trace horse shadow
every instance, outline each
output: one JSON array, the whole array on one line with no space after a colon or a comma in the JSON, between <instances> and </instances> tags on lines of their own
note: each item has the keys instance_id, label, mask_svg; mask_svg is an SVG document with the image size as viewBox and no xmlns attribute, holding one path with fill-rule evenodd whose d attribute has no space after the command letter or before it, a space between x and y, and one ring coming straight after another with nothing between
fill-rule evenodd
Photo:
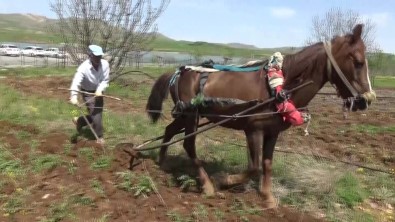
<instances>
[{"instance_id":1,"label":"horse shadow","mask_svg":"<svg viewBox=\"0 0 395 222\"><path fill-rule=\"evenodd\" d=\"M152 151L147 152L140 153L139 159L149 159L153 161L162 171L170 176L173 182L177 183L177 186L181 186L182 182L181 177L186 175L186 176L195 180L196 182L196 190L191 189L188 191L195 192L201 192L200 186L201 187L200 181L198 178L198 173L195 166L186 154L168 154L165 161L162 165L159 165L158 158L158 152ZM241 193L245 192L250 189L258 190L258 177L254 178L247 184L238 184L231 186L221 186L216 182L217 178L227 175L225 172L232 172L231 168L228 163L223 160L201 160L204 168L210 177L213 183L217 190L227 190L233 193ZM139 163L133 165L132 168Z\"/></svg>"}]
</instances>

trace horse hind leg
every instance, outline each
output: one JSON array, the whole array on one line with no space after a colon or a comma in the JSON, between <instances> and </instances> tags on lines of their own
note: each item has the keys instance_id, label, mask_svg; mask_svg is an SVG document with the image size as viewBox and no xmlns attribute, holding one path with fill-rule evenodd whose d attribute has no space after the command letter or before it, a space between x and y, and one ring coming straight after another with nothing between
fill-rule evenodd
<instances>
[{"instance_id":1,"label":"horse hind leg","mask_svg":"<svg viewBox=\"0 0 395 222\"><path fill-rule=\"evenodd\" d=\"M184 119L180 117L175 119L167 126L166 127L164 137L162 141L162 143L166 143L170 141L174 136L180 132L180 130L184 129L185 128L185 124ZM165 162L167 154L168 146L162 146L160 149L159 157L158 162L161 167Z\"/></svg>"},{"instance_id":2,"label":"horse hind leg","mask_svg":"<svg viewBox=\"0 0 395 222\"><path fill-rule=\"evenodd\" d=\"M248 169L242 173L238 174L229 175L223 176L218 176L214 178L218 187L231 187L237 185L246 183L252 178L259 175L259 163L260 149L262 144L263 132L259 130L253 130L251 131L245 131L247 141L248 149Z\"/></svg>"},{"instance_id":3,"label":"horse hind leg","mask_svg":"<svg viewBox=\"0 0 395 222\"><path fill-rule=\"evenodd\" d=\"M263 174L261 175L261 179L259 192L264 200L264 203L267 208L274 208L277 206L277 202L273 195L271 190L272 188L272 164L274 149L278 138L278 134L274 134L276 135L265 135L264 140L263 149L262 162Z\"/></svg>"},{"instance_id":4,"label":"horse hind leg","mask_svg":"<svg viewBox=\"0 0 395 222\"><path fill-rule=\"evenodd\" d=\"M207 173L203 167L202 162L202 161L197 158L196 151L196 147L195 143L196 137L195 135L184 140L183 146L189 157L197 168L198 172L199 179L202 185L203 193L208 196L212 196L215 194L215 190L213 185ZM198 117L188 117L188 119L186 123L185 134L186 135L193 133L197 130L197 128L198 120L197 122Z\"/></svg>"}]
</instances>

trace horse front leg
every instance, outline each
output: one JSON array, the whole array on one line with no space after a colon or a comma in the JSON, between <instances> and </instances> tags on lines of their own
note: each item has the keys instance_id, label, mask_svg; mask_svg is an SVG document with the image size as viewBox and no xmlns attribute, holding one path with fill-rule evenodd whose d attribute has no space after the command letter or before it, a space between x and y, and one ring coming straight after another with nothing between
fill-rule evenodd
<instances>
[{"instance_id":1,"label":"horse front leg","mask_svg":"<svg viewBox=\"0 0 395 222\"><path fill-rule=\"evenodd\" d=\"M240 184L244 184L248 182L251 178L259 174L259 162L260 152L262 144L263 135L263 131L259 130L246 130L245 133L247 142L248 152L248 169L242 173L238 174L229 175L216 177L217 186L222 187L229 187L234 186Z\"/></svg>"},{"instance_id":2,"label":"horse front leg","mask_svg":"<svg viewBox=\"0 0 395 222\"><path fill-rule=\"evenodd\" d=\"M209 178L207 173L203 167L202 162L202 161L197 158L196 151L196 147L195 142L196 136L192 136L190 137L185 139L183 145L183 146L189 157L197 168L200 181L202 185L203 193L208 196L212 196L215 194L215 190L213 185L210 179ZM195 132L197 129L198 122L198 118L199 117L196 116L192 117L188 117L186 123L185 131L185 135L188 135Z\"/></svg>"},{"instance_id":3,"label":"horse front leg","mask_svg":"<svg viewBox=\"0 0 395 222\"><path fill-rule=\"evenodd\" d=\"M166 143L170 141L178 132L184 128L185 128L185 119L181 117L179 117L175 119L167 126L166 127L164 137L162 141L162 143ZM159 158L158 162L161 167L165 162L165 161L167 154L168 146L162 146L160 149Z\"/></svg>"},{"instance_id":4,"label":"horse front leg","mask_svg":"<svg viewBox=\"0 0 395 222\"><path fill-rule=\"evenodd\" d=\"M259 191L262 196L264 200L264 202L267 208L275 208L277 205L276 199L274 197L271 190L272 188L272 165L273 155L275 147L278 137L278 132L277 134L273 134L269 135L265 134L264 139L263 149L262 162L263 173L261 177L260 189Z\"/></svg>"}]
</instances>

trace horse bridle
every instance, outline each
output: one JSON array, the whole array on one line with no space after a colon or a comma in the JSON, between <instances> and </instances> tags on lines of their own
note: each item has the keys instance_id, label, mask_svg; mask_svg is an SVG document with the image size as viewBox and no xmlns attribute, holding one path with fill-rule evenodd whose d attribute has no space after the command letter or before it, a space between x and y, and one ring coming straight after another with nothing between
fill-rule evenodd
<instances>
[{"instance_id":1,"label":"horse bridle","mask_svg":"<svg viewBox=\"0 0 395 222\"><path fill-rule=\"evenodd\" d=\"M358 94L354 87L353 87L347 79L344 74L341 70L333 56L331 52L331 43L330 41L322 43L324 44L324 48L328 57L327 64L328 73L327 71L329 82L333 85L331 73L332 73L331 67L333 66L335 69L338 75L345 85L350 92L353 96L355 99L358 95Z\"/></svg>"},{"instance_id":2,"label":"horse bridle","mask_svg":"<svg viewBox=\"0 0 395 222\"><path fill-rule=\"evenodd\" d=\"M371 88L369 79L368 78L369 83L370 91L362 94L359 94L347 79L335 60L332 53L331 52L331 43L329 42L325 42L323 43L325 51L328 57L327 64L327 74L329 82L330 82L335 89L339 92L335 85L334 84L332 78L332 69L331 71L332 64L335 69L338 75L343 82L344 84L352 95L353 96L343 100L343 105L349 107L351 111L356 103L359 107L363 106L362 107L366 106L366 108L367 108L370 103L376 99L376 95L375 93ZM368 62L366 58L365 60L366 66L368 66Z\"/></svg>"}]
</instances>

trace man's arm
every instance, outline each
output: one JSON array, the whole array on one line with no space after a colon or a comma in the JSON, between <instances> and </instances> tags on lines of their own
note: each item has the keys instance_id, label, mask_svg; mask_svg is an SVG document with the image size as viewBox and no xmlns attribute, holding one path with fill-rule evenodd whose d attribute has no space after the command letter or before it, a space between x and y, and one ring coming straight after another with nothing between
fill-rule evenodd
<instances>
[{"instance_id":1,"label":"man's arm","mask_svg":"<svg viewBox=\"0 0 395 222\"><path fill-rule=\"evenodd\" d=\"M73 90L79 90L79 88L81 85L83 78L83 74L82 70L78 69L74 76L70 89L71 94L70 99L76 99L78 95L78 92Z\"/></svg>"},{"instance_id":2,"label":"man's arm","mask_svg":"<svg viewBox=\"0 0 395 222\"><path fill-rule=\"evenodd\" d=\"M104 60L106 62L103 62L103 79L98 86L96 90L96 94L99 95L101 95L104 90L109 86L110 77L109 76L110 70L108 62Z\"/></svg>"}]
</instances>

